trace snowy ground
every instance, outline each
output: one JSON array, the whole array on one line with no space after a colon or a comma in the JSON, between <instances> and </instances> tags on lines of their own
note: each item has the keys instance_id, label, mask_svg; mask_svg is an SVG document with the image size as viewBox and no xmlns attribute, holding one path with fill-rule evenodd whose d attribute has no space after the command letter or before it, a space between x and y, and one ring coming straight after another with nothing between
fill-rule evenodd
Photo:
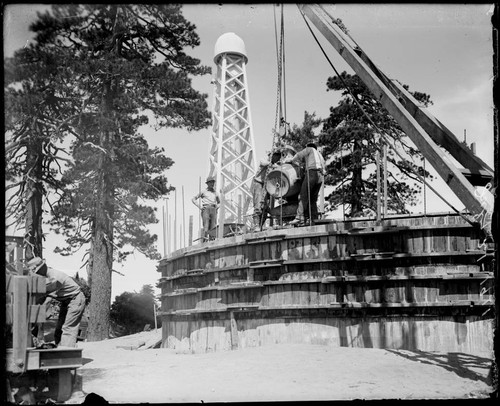
<instances>
[{"instance_id":1,"label":"snowy ground","mask_svg":"<svg viewBox=\"0 0 500 406\"><path fill-rule=\"evenodd\" d=\"M87 394L93 392L103 397L110 403L234 402L335 400L367 399L486 399L493 390L489 373L493 354L486 354L482 356L460 353L433 353L397 350L365 349L298 344L294 345L279 345L203 354L187 354L168 349L123 349L116 346L132 345L142 342L150 343L160 338L160 330L92 343L78 343L83 350L84 365L77 370L75 389L72 396L66 403L73 404L81 403Z\"/></svg>"}]
</instances>

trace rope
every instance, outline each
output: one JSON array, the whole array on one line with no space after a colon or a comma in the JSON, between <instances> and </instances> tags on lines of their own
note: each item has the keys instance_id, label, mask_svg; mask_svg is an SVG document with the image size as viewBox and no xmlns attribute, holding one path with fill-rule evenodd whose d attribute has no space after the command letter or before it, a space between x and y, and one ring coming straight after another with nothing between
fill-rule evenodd
<instances>
[{"instance_id":1,"label":"rope","mask_svg":"<svg viewBox=\"0 0 500 406\"><path fill-rule=\"evenodd\" d=\"M315 35L301 8L299 7L300 14L303 18L305 23L320 49L330 65L343 84L345 88L351 96L353 100L360 109L363 114L376 131L378 131L386 144L392 147L387 135L381 130L378 127L364 109L353 94L333 64ZM428 187L453 210L468 222L473 225L471 221L464 216L454 207L431 186L426 181L422 176L422 183ZM325 11L325 12L332 20L336 24L344 31L343 27L339 25L340 20L336 20L331 17L330 14ZM405 159L394 146L393 150L400 159ZM410 167L410 170L419 177L421 177L419 173ZM353 41L359 49L361 49L351 37L347 34Z\"/></svg>"}]
</instances>

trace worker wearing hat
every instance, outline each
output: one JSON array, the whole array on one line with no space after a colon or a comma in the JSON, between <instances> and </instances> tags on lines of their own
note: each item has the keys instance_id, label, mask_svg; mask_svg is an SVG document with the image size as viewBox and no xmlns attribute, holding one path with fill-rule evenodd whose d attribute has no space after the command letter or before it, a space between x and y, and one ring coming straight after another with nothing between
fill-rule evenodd
<instances>
[{"instance_id":1,"label":"worker wearing hat","mask_svg":"<svg viewBox=\"0 0 500 406\"><path fill-rule=\"evenodd\" d=\"M76 347L77 338L80 324L85 308L86 300L84 295L79 286L71 277L64 273L47 266L45 260L38 257L34 257L27 264L29 272L46 277L46 292L48 297L58 300L61 304L59 316L54 335L55 344L64 347Z\"/></svg>"},{"instance_id":2,"label":"worker wearing hat","mask_svg":"<svg viewBox=\"0 0 500 406\"><path fill-rule=\"evenodd\" d=\"M204 240L209 240L209 231L217 225L217 208L220 203L220 199L219 196L215 190L215 177L208 177L206 181L207 188L196 195L192 199L193 204L201 210L204 234Z\"/></svg>"},{"instance_id":3,"label":"worker wearing hat","mask_svg":"<svg viewBox=\"0 0 500 406\"><path fill-rule=\"evenodd\" d=\"M318 218L318 212L317 201L320 189L324 181L325 167L325 161L314 142L309 142L304 149L295 154L292 158L285 160L287 162L303 165L305 170L305 175L301 187L299 204L296 217L290 224L297 225L302 225L306 223L309 218L310 224Z\"/></svg>"},{"instance_id":4,"label":"worker wearing hat","mask_svg":"<svg viewBox=\"0 0 500 406\"><path fill-rule=\"evenodd\" d=\"M265 220L263 215L266 197L266 191L264 186L270 162L266 159L262 159L259 164L259 166L252 180L250 188L252 195L253 205L254 209L253 218L253 231L260 231Z\"/></svg>"}]
</instances>

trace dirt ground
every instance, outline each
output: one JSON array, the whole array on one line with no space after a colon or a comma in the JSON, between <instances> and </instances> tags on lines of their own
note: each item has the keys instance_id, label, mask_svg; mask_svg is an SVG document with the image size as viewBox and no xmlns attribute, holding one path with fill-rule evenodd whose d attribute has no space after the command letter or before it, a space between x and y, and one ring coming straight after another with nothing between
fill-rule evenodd
<instances>
[{"instance_id":1,"label":"dirt ground","mask_svg":"<svg viewBox=\"0 0 500 406\"><path fill-rule=\"evenodd\" d=\"M78 344L83 350L84 365L77 370L74 392L66 404L80 404L92 391L111 403L236 402L377 399L486 399L493 390L490 374L492 354L476 355L460 353L434 353L414 351L326 347L306 344L278 345L202 354L188 354L169 349L123 349L116 346L133 346L142 342L148 345L161 337L160 330L92 343L84 342Z\"/></svg>"}]
</instances>

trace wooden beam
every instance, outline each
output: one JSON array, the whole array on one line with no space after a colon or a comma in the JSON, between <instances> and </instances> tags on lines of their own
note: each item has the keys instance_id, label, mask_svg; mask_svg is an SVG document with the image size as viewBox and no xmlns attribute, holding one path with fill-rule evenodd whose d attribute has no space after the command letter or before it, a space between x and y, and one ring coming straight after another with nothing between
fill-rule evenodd
<instances>
[{"instance_id":1,"label":"wooden beam","mask_svg":"<svg viewBox=\"0 0 500 406\"><path fill-rule=\"evenodd\" d=\"M366 64L377 78L379 78L382 82L402 104L404 108L408 111L436 143L447 150L462 166L476 175L472 180L480 179L478 185L484 185L484 179L492 180L494 171L491 168L471 151L467 146L460 142L456 136L443 124L427 110L419 106L419 103L398 81L389 79L371 60L361 49L356 48L355 52Z\"/></svg>"},{"instance_id":2,"label":"wooden beam","mask_svg":"<svg viewBox=\"0 0 500 406\"><path fill-rule=\"evenodd\" d=\"M231 349L233 349L233 350L238 348L238 333L237 326L233 311L230 311L230 324L231 344Z\"/></svg>"},{"instance_id":3,"label":"wooden beam","mask_svg":"<svg viewBox=\"0 0 500 406\"><path fill-rule=\"evenodd\" d=\"M442 152L426 132L404 107L401 103L373 72L351 47L336 31L328 16L316 5L305 4L300 6L304 13L335 49L352 68L379 101L388 111L400 125L405 133L413 142L434 168L441 177L471 213L476 214L481 212L483 208L474 193L474 188L461 173Z\"/></svg>"},{"instance_id":4,"label":"wooden beam","mask_svg":"<svg viewBox=\"0 0 500 406\"><path fill-rule=\"evenodd\" d=\"M218 224L216 229L217 233L217 237L218 239L222 239L224 235L224 217L225 215L224 210L225 206L224 204L225 198L224 193L220 193L220 198L219 213Z\"/></svg>"},{"instance_id":5,"label":"wooden beam","mask_svg":"<svg viewBox=\"0 0 500 406\"><path fill-rule=\"evenodd\" d=\"M493 169L491 168L477 156L465 145L457 139L457 138L449 129L430 113L425 109L419 107L417 102L409 92L404 89L397 81L391 81L392 85L398 90L400 98L403 105L430 136L433 140L447 150L463 167L476 174L486 177L493 178Z\"/></svg>"},{"instance_id":6,"label":"wooden beam","mask_svg":"<svg viewBox=\"0 0 500 406\"><path fill-rule=\"evenodd\" d=\"M192 246L193 242L193 217L191 214L189 217L189 230L188 245L191 246Z\"/></svg>"},{"instance_id":7,"label":"wooden beam","mask_svg":"<svg viewBox=\"0 0 500 406\"><path fill-rule=\"evenodd\" d=\"M26 371L26 354L28 343L29 325L27 317L28 287L28 277L22 276L15 276L13 279L13 295L14 301L12 305L13 307L13 321L12 325L13 343L13 355L11 367L11 371L17 373Z\"/></svg>"}]
</instances>

